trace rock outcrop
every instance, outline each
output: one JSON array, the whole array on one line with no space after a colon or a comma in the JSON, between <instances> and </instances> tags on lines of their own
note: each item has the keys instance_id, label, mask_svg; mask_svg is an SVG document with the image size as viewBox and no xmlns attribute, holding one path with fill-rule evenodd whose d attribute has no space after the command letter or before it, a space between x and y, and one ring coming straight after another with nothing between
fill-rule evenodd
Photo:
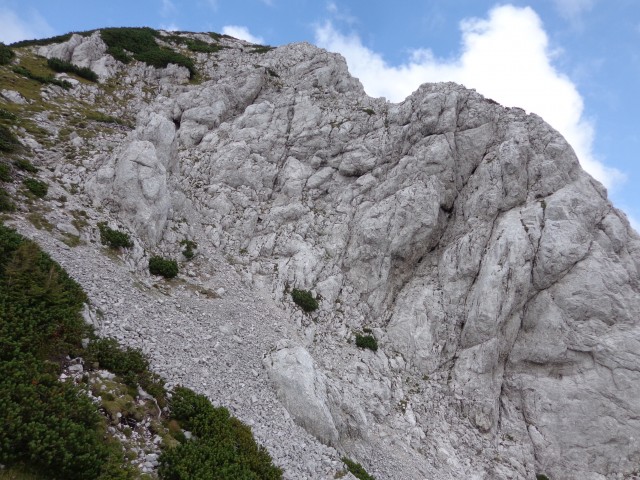
<instances>
[{"instance_id":1,"label":"rock outcrop","mask_svg":"<svg viewBox=\"0 0 640 480\"><path fill-rule=\"evenodd\" d=\"M226 47L212 57L197 54L203 82L191 85L122 73L122 86L150 81L156 94L128 104L125 111L136 115L136 125L110 154L88 155L83 162L87 197L133 231L146 249L178 255L182 238L194 239L201 250L227 256L255 291L268 290L290 321L285 338L263 352L263 365L276 395L293 420L325 444L366 464L380 479L435 478L535 478L536 472L563 479L628 478L640 469L640 241L624 215L612 206L602 185L584 172L569 144L540 118L516 108L505 108L455 83L425 84L399 105L368 97L341 57L303 43L254 54L244 42L226 39ZM43 53L93 67L105 57L96 34L46 49ZM310 315L296 309L286 292L289 286L312 290L320 299L320 310ZM357 349L352 339L368 328L380 344L377 352ZM132 270L142 272L145 266L142 254L129 260Z\"/></svg>"}]
</instances>

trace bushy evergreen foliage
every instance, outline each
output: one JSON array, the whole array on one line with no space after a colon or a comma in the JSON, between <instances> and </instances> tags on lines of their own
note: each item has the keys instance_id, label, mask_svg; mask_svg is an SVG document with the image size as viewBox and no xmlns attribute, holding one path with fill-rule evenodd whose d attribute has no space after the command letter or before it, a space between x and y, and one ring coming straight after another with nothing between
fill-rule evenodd
<instances>
[{"instance_id":1,"label":"bushy evergreen foliage","mask_svg":"<svg viewBox=\"0 0 640 480\"><path fill-rule=\"evenodd\" d=\"M57 58L50 58L47 62L48 67L57 72L61 72L72 73L80 77L88 80L94 82L98 82L98 77L96 73L89 68L83 67L79 67L69 62L67 62Z\"/></svg>"},{"instance_id":2,"label":"bushy evergreen foliage","mask_svg":"<svg viewBox=\"0 0 640 480\"><path fill-rule=\"evenodd\" d=\"M160 478L167 480L221 480L225 479L244 480L278 480L282 478L282 471L274 466L266 449L255 442L250 428L229 414L227 409L213 406L205 396L196 394L189 389L178 387L174 392L170 404L171 416L184 428L194 434L194 438L164 451L160 458L160 465L158 471Z\"/></svg>"},{"instance_id":3,"label":"bushy evergreen foliage","mask_svg":"<svg viewBox=\"0 0 640 480\"><path fill-rule=\"evenodd\" d=\"M128 248L133 247L133 242L127 233L117 230L112 229L104 222L99 222L97 225L99 229L102 244L106 245L113 249L122 248Z\"/></svg>"},{"instance_id":4,"label":"bushy evergreen foliage","mask_svg":"<svg viewBox=\"0 0 640 480\"><path fill-rule=\"evenodd\" d=\"M373 336L368 334L366 335L356 334L356 346L365 349L369 349L373 351L377 351L378 347L377 340Z\"/></svg>"},{"instance_id":5,"label":"bushy evergreen foliage","mask_svg":"<svg viewBox=\"0 0 640 480\"><path fill-rule=\"evenodd\" d=\"M190 76L194 76L196 72L194 63L191 59L170 49L160 47L156 41L159 33L151 28L146 27L142 28L112 28L100 30L103 41L108 45L107 53L111 54L116 59L124 63L128 63L133 59L146 63L157 68L162 68L166 67L171 63L186 67L190 71Z\"/></svg>"},{"instance_id":6,"label":"bushy evergreen foliage","mask_svg":"<svg viewBox=\"0 0 640 480\"><path fill-rule=\"evenodd\" d=\"M310 291L298 289L293 289L291 294L294 302L299 306L306 312L311 312L316 310L319 306L318 302L312 295Z\"/></svg>"},{"instance_id":7,"label":"bushy evergreen foliage","mask_svg":"<svg viewBox=\"0 0 640 480\"><path fill-rule=\"evenodd\" d=\"M10 63L15 56L15 54L13 50L4 44L5 43L0 42L0 65L6 65Z\"/></svg>"},{"instance_id":8,"label":"bushy evergreen foliage","mask_svg":"<svg viewBox=\"0 0 640 480\"><path fill-rule=\"evenodd\" d=\"M23 183L28 190L30 192L34 195L39 198L44 198L48 191L48 185L44 182L31 178L27 178L23 180Z\"/></svg>"},{"instance_id":9,"label":"bushy evergreen foliage","mask_svg":"<svg viewBox=\"0 0 640 480\"><path fill-rule=\"evenodd\" d=\"M154 275L158 275L162 276L166 278L173 278L177 275L179 270L177 262L174 260L166 259L162 257L158 256L152 256L149 261L149 269L150 273Z\"/></svg>"},{"instance_id":10,"label":"bushy evergreen foliage","mask_svg":"<svg viewBox=\"0 0 640 480\"><path fill-rule=\"evenodd\" d=\"M0 224L0 425L0 463L6 465L26 463L52 477L73 479L94 479L100 477L103 465L107 462L109 454L101 439L100 418L94 405L71 384L58 382L59 365L51 361L81 348L79 340L89 332L80 313L86 297L80 287L54 262L32 242L28 241L12 230Z\"/></svg>"}]
</instances>

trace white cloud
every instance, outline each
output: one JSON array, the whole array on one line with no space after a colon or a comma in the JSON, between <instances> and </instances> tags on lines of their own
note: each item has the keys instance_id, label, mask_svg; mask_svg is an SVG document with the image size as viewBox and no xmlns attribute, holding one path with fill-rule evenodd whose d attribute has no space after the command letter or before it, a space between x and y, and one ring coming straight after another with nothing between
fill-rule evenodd
<instances>
[{"instance_id":1,"label":"white cloud","mask_svg":"<svg viewBox=\"0 0 640 480\"><path fill-rule=\"evenodd\" d=\"M170 0L162 0L162 4L161 8L160 13L162 16L167 17L172 15L175 14L176 10L177 10L175 4Z\"/></svg>"},{"instance_id":2,"label":"white cloud","mask_svg":"<svg viewBox=\"0 0 640 480\"><path fill-rule=\"evenodd\" d=\"M565 18L570 20L574 20L581 16L585 12L591 10L595 4L595 0L554 0L554 4L559 14Z\"/></svg>"},{"instance_id":3,"label":"white cloud","mask_svg":"<svg viewBox=\"0 0 640 480\"><path fill-rule=\"evenodd\" d=\"M160 27L161 30L166 30L164 31L172 32L181 31L181 29L178 25L174 23L171 23L167 25L166 24L162 24Z\"/></svg>"},{"instance_id":4,"label":"white cloud","mask_svg":"<svg viewBox=\"0 0 640 480\"><path fill-rule=\"evenodd\" d=\"M438 59L427 49L415 51L405 63L397 66L388 65L381 55L365 47L358 36L353 34L346 35L336 30L330 22L316 28L316 44L345 56L351 73L361 80L368 94L375 96L383 96L395 102L401 101L421 84L427 82L454 81L475 89L482 94L507 106L516 106L538 114L564 135L575 150L583 168L609 188L626 179L622 173L601 163L593 153L594 123L584 117L583 100L576 87L567 76L556 70L551 62L554 53L549 50L548 39L538 15L529 7L522 8L506 5L491 9L486 19L466 19L461 22L462 51L456 59Z\"/></svg>"},{"instance_id":5,"label":"white cloud","mask_svg":"<svg viewBox=\"0 0 640 480\"><path fill-rule=\"evenodd\" d=\"M22 19L12 10L5 8L0 8L0 41L7 43L12 43L21 40L49 37L55 34L54 30L38 12L34 10L31 11L27 19Z\"/></svg>"},{"instance_id":6,"label":"white cloud","mask_svg":"<svg viewBox=\"0 0 640 480\"><path fill-rule=\"evenodd\" d=\"M222 26L222 33L251 43L258 44L264 44L265 42L262 37L255 36L250 33L249 29L245 26L230 25Z\"/></svg>"}]
</instances>

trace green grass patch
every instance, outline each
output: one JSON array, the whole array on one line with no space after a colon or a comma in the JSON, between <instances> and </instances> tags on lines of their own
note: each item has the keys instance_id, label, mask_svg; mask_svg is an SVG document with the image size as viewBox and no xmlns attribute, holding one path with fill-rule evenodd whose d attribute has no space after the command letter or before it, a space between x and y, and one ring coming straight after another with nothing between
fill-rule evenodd
<instances>
[{"instance_id":1,"label":"green grass patch","mask_svg":"<svg viewBox=\"0 0 640 480\"><path fill-rule=\"evenodd\" d=\"M87 120L94 121L102 123L113 124L124 126L132 126L128 122L112 116L103 113L98 111L88 111L85 115Z\"/></svg>"},{"instance_id":2,"label":"green grass patch","mask_svg":"<svg viewBox=\"0 0 640 480\"><path fill-rule=\"evenodd\" d=\"M79 67L69 62L67 62L57 58L50 58L47 62L48 67L55 71L60 73L64 72L67 73L72 73L80 77L93 82L98 82L98 77L96 73L90 69L85 67Z\"/></svg>"},{"instance_id":3,"label":"green grass patch","mask_svg":"<svg viewBox=\"0 0 640 480\"><path fill-rule=\"evenodd\" d=\"M12 123L16 121L17 120L17 116L11 112L3 108L0 108L0 120L2 120L7 121Z\"/></svg>"},{"instance_id":4,"label":"green grass patch","mask_svg":"<svg viewBox=\"0 0 640 480\"><path fill-rule=\"evenodd\" d=\"M52 76L45 76L34 73L30 70L22 66L17 66L12 69L14 73L18 74L42 84L50 84L58 86L66 90L72 88L72 84L65 80L61 80L57 79Z\"/></svg>"}]
</instances>

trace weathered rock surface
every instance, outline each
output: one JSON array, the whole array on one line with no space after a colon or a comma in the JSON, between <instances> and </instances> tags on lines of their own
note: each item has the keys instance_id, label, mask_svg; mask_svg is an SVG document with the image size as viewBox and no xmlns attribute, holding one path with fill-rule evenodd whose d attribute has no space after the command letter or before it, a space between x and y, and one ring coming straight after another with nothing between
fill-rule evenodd
<instances>
[{"instance_id":1,"label":"weathered rock surface","mask_svg":"<svg viewBox=\"0 0 640 480\"><path fill-rule=\"evenodd\" d=\"M225 307L203 323L197 319L211 308L204 299L193 299L194 310L178 318L175 309L154 309L151 316L117 307L104 334L144 321L133 338L122 334L123 341L148 347L161 371L174 383L213 382L219 388L199 387L215 400L226 400L225 387L232 391L240 412L292 478L325 478L340 452L357 459L380 479L535 478L536 472L563 479L631 478L640 465L640 237L608 200L604 188L582 170L570 145L541 119L518 109L506 109L456 84L425 84L399 105L367 97L341 57L305 44L286 45L264 54L251 53L245 43L226 40L226 47L212 58L198 53L198 67L204 72L201 84L183 84L162 73L155 77L134 66L120 81L133 92L151 84L157 95L140 96L123 110L137 119L135 129L125 136L113 134L113 152L98 148L83 157L81 171L59 166L55 173L65 178L75 175L88 185L79 201L91 202L135 233L140 245L117 270L122 279L146 274L146 251L178 256L182 238L198 242L201 266L188 278L207 283L205 255L234 265L245 283L223 284ZM321 298L319 311L309 315L295 309L284 287L312 289ZM354 334L370 328L381 347L376 353L354 347ZM45 53L70 59L83 44L100 40L76 39ZM248 300L261 313L250 322L227 317ZM232 386L258 378L269 408L253 408L256 389ZM194 359L214 354L226 359L214 372ZM127 288L119 293L136 311L146 308ZM292 421L334 449L327 449L297 430ZM294 440L305 442L293 456L285 453ZM56 155L42 154L39 162L55 164ZM97 48L87 46L81 58L92 59ZM288 413L271 414L277 400ZM266 292L260 301L250 299L251 292ZM273 444L274 431L283 445ZM236 287L244 296L234 300ZM231 368L235 376L218 371Z\"/></svg>"}]
</instances>

